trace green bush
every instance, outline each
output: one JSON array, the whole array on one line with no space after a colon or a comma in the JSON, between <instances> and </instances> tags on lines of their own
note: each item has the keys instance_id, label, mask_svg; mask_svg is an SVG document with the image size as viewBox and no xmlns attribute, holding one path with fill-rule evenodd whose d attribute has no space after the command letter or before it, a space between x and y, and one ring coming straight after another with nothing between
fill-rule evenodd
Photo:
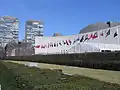
<instances>
[{"instance_id":1,"label":"green bush","mask_svg":"<svg viewBox=\"0 0 120 90\"><path fill-rule=\"evenodd\" d=\"M57 55L59 54L51 55L40 55L24 56L13 56L5 58L8 60L12 60L29 61L34 62L45 63L54 64L65 65L74 66L83 67L90 68L101 69L116 70L120 70L120 53L118 52L108 52L106 53L91 53L75 54L61 54Z\"/></svg>"}]
</instances>

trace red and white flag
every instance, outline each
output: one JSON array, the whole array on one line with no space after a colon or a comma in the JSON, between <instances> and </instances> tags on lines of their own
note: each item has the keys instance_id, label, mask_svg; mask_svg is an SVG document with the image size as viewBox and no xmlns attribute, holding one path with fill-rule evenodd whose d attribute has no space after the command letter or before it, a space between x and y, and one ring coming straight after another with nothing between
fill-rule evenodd
<instances>
[{"instance_id":1,"label":"red and white flag","mask_svg":"<svg viewBox=\"0 0 120 90\"><path fill-rule=\"evenodd\" d=\"M93 34L89 34L88 37L88 39L91 39L93 36Z\"/></svg>"},{"instance_id":2,"label":"red and white flag","mask_svg":"<svg viewBox=\"0 0 120 90\"><path fill-rule=\"evenodd\" d=\"M40 45L36 45L38 46L35 46L35 48L40 48Z\"/></svg>"}]
</instances>

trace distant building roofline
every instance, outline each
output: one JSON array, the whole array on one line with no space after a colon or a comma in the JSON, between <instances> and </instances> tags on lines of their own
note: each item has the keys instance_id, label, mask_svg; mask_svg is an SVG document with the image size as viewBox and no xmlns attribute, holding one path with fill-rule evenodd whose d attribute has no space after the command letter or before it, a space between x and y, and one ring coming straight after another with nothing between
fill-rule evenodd
<instances>
[{"instance_id":1,"label":"distant building roofline","mask_svg":"<svg viewBox=\"0 0 120 90\"><path fill-rule=\"evenodd\" d=\"M109 21L107 22L97 22L93 24L91 24L87 26L82 29L81 29L79 33L82 34L80 33L85 33L94 31L98 31L104 29L106 29L110 27L114 27L120 25L120 22L119 21L115 22Z\"/></svg>"},{"instance_id":2,"label":"distant building roofline","mask_svg":"<svg viewBox=\"0 0 120 90\"><path fill-rule=\"evenodd\" d=\"M0 18L12 19L18 19L18 18L11 16L0 16Z\"/></svg>"},{"instance_id":3,"label":"distant building roofline","mask_svg":"<svg viewBox=\"0 0 120 90\"><path fill-rule=\"evenodd\" d=\"M26 23L33 22L37 22L41 24L43 24L43 21L39 20L27 20Z\"/></svg>"}]
</instances>

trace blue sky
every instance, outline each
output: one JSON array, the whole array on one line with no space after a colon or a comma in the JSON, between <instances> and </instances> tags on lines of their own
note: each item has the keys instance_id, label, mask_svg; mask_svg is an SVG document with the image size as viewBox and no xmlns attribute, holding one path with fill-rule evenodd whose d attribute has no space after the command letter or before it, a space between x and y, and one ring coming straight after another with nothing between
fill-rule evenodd
<instances>
[{"instance_id":1,"label":"blue sky","mask_svg":"<svg viewBox=\"0 0 120 90\"><path fill-rule=\"evenodd\" d=\"M0 0L0 16L7 16L5 15L13 16L19 18L20 22L20 33L19 38L20 40L24 38L25 28L25 21L30 19L41 20L44 22L44 34L45 36L49 36L53 35L54 32L59 32L64 35L69 35L79 33L80 30L89 24L99 22L104 22L109 20L114 21L120 21L120 0Z\"/></svg>"}]
</instances>

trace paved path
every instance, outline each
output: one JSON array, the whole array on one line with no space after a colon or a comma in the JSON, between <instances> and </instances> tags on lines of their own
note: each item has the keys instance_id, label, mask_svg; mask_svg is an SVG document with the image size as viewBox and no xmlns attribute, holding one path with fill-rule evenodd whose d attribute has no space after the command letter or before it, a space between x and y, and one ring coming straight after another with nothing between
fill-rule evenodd
<instances>
[{"instance_id":1,"label":"paved path","mask_svg":"<svg viewBox=\"0 0 120 90\"><path fill-rule=\"evenodd\" d=\"M39 68L43 68L56 69L62 69L64 74L67 74L72 75L76 74L92 78L97 79L101 81L105 81L108 82L120 84L120 71L116 71L104 70L94 69L82 68L69 66L57 65L52 64L38 63L29 62L19 61L8 61L6 62L11 62L16 63L23 64L31 66L35 66Z\"/></svg>"}]
</instances>

